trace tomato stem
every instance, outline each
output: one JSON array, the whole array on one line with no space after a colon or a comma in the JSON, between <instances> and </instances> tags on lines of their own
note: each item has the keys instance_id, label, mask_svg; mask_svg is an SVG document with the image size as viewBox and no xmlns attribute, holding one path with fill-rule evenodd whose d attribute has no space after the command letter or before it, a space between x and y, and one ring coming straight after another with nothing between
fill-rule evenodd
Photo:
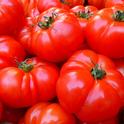
<instances>
[{"instance_id":1,"label":"tomato stem","mask_svg":"<svg viewBox=\"0 0 124 124\"><path fill-rule=\"evenodd\" d=\"M122 21L123 23L124 19L124 11L122 10L118 10L114 13L116 14L113 14L113 16L114 20L118 21Z\"/></svg>"},{"instance_id":2,"label":"tomato stem","mask_svg":"<svg viewBox=\"0 0 124 124\"><path fill-rule=\"evenodd\" d=\"M52 13L52 16L46 17L48 16L44 16L45 20L42 22L40 22L39 21L38 26L43 29L48 29L50 26L54 21L56 14L54 13Z\"/></svg>"},{"instance_id":3,"label":"tomato stem","mask_svg":"<svg viewBox=\"0 0 124 124\"><path fill-rule=\"evenodd\" d=\"M74 14L77 14L75 15L81 18L89 19L93 14L88 10L86 11L81 11L83 12L80 11Z\"/></svg>"},{"instance_id":4,"label":"tomato stem","mask_svg":"<svg viewBox=\"0 0 124 124\"><path fill-rule=\"evenodd\" d=\"M100 79L105 78L103 77L107 74L106 73L104 70L100 69L98 64L96 64L94 68L92 68L91 72L92 76L96 79Z\"/></svg>"},{"instance_id":5,"label":"tomato stem","mask_svg":"<svg viewBox=\"0 0 124 124\"><path fill-rule=\"evenodd\" d=\"M22 69L24 72L30 72L33 68L33 64L27 64L27 58L26 60L18 64L18 68Z\"/></svg>"}]
</instances>

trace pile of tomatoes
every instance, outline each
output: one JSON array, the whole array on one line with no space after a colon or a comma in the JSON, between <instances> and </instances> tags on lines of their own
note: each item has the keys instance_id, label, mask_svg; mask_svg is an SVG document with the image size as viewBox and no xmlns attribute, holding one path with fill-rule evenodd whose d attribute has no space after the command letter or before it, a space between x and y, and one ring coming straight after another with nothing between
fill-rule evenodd
<instances>
[{"instance_id":1,"label":"pile of tomatoes","mask_svg":"<svg viewBox=\"0 0 124 124\"><path fill-rule=\"evenodd\" d=\"M0 123L3 124L80 124L124 124L124 0L0 0Z\"/></svg>"}]
</instances>

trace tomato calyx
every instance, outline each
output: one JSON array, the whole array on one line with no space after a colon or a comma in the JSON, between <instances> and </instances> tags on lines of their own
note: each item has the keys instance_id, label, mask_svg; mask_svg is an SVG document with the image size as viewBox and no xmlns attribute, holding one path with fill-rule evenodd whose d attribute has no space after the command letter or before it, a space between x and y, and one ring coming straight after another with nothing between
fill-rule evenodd
<instances>
[{"instance_id":1,"label":"tomato calyx","mask_svg":"<svg viewBox=\"0 0 124 124\"><path fill-rule=\"evenodd\" d=\"M38 23L38 26L43 29L48 29L54 21L56 16L55 12L54 14L53 12L51 17L50 15L48 18L48 16L44 16L45 19L42 23L42 21Z\"/></svg>"},{"instance_id":2,"label":"tomato calyx","mask_svg":"<svg viewBox=\"0 0 124 124\"><path fill-rule=\"evenodd\" d=\"M122 10L117 10L113 15L114 20L117 21L124 22L124 11Z\"/></svg>"},{"instance_id":3,"label":"tomato calyx","mask_svg":"<svg viewBox=\"0 0 124 124\"><path fill-rule=\"evenodd\" d=\"M24 72L30 72L33 68L33 64L32 63L28 64L27 61L27 60L24 61L18 64L18 68L22 69Z\"/></svg>"},{"instance_id":4,"label":"tomato calyx","mask_svg":"<svg viewBox=\"0 0 124 124\"><path fill-rule=\"evenodd\" d=\"M99 65L97 64L92 68L91 73L95 80L96 79L100 79L105 78L103 77L107 74L106 73L103 69L99 68Z\"/></svg>"},{"instance_id":5,"label":"tomato calyx","mask_svg":"<svg viewBox=\"0 0 124 124\"><path fill-rule=\"evenodd\" d=\"M67 5L71 5L71 3L67 1L63 0L60 0L60 2Z\"/></svg>"},{"instance_id":6,"label":"tomato calyx","mask_svg":"<svg viewBox=\"0 0 124 124\"><path fill-rule=\"evenodd\" d=\"M82 11L80 11L74 14L76 14L76 17L77 15L80 19L81 18L89 19L93 14L88 10L84 11L80 12Z\"/></svg>"}]
</instances>

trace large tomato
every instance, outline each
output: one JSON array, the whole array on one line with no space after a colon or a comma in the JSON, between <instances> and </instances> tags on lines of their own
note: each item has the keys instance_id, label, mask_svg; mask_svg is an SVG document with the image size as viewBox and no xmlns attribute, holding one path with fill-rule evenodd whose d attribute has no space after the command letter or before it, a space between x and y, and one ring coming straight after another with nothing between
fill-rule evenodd
<instances>
[{"instance_id":1,"label":"large tomato","mask_svg":"<svg viewBox=\"0 0 124 124\"><path fill-rule=\"evenodd\" d=\"M124 0L106 0L105 6L107 7L111 7L117 5L124 5Z\"/></svg>"},{"instance_id":2,"label":"large tomato","mask_svg":"<svg viewBox=\"0 0 124 124\"><path fill-rule=\"evenodd\" d=\"M19 62L23 60L24 60L24 59L26 56L26 54L23 47L22 48L21 44L12 38L8 36L0 36L0 69L6 67L10 66L15 65L17 61Z\"/></svg>"},{"instance_id":3,"label":"large tomato","mask_svg":"<svg viewBox=\"0 0 124 124\"><path fill-rule=\"evenodd\" d=\"M87 50L83 50L77 52L66 62L62 68L57 84L57 95L61 105L62 105L64 109L72 113L75 113L79 119L85 122L96 122L108 120L115 117L118 113L120 109L124 104L124 88L123 77L117 70L113 62L108 58L102 55L94 53L93 51Z\"/></svg>"},{"instance_id":4,"label":"large tomato","mask_svg":"<svg viewBox=\"0 0 124 124\"><path fill-rule=\"evenodd\" d=\"M106 0L88 0L89 5L92 5L98 8L99 9L100 9L104 8Z\"/></svg>"},{"instance_id":5,"label":"large tomato","mask_svg":"<svg viewBox=\"0 0 124 124\"><path fill-rule=\"evenodd\" d=\"M107 8L106 8L100 11L96 14L90 19L88 24L86 28L86 37L89 45L93 50L97 52L108 56L112 58L119 58L124 57L124 39L123 41L124 35L124 7L120 6L115 6L117 7Z\"/></svg>"},{"instance_id":6,"label":"large tomato","mask_svg":"<svg viewBox=\"0 0 124 124\"><path fill-rule=\"evenodd\" d=\"M77 17L81 26L83 31L85 31L85 29L87 25L89 19L97 12L97 8L93 6L86 6L84 7L83 5L79 5L74 7L71 9L71 13L72 11Z\"/></svg>"},{"instance_id":7,"label":"large tomato","mask_svg":"<svg viewBox=\"0 0 124 124\"><path fill-rule=\"evenodd\" d=\"M18 64L18 68L16 67L11 67L5 68L0 70L0 98L2 102L11 107L18 108L30 106L40 101L46 101L50 100L56 96L56 90L55 92L56 86L56 80L57 82L59 72L57 67L54 65L49 63L43 62L42 62L37 58L33 58L26 60L23 62Z\"/></svg>"},{"instance_id":8,"label":"large tomato","mask_svg":"<svg viewBox=\"0 0 124 124\"><path fill-rule=\"evenodd\" d=\"M46 60L54 62L58 62L66 60L69 57L78 49L80 48L81 44L83 44L84 38L83 32L79 23L75 15L66 11L66 10L61 9L57 8L51 8L43 13L37 18L33 24L29 24L29 26L24 27L24 29L20 32L20 36L19 37L20 41L23 45L29 52L34 54Z\"/></svg>"},{"instance_id":9,"label":"large tomato","mask_svg":"<svg viewBox=\"0 0 124 124\"><path fill-rule=\"evenodd\" d=\"M20 29L24 24L24 13L23 9L21 5L18 1L19 0L0 0L0 35L13 34L19 30L20 30Z\"/></svg>"},{"instance_id":10,"label":"large tomato","mask_svg":"<svg viewBox=\"0 0 124 124\"><path fill-rule=\"evenodd\" d=\"M71 114L67 113L61 108L59 104L53 103L54 104L44 103L40 103L38 104L37 104L28 110L25 116L25 124L76 124L76 120L75 119Z\"/></svg>"},{"instance_id":11,"label":"large tomato","mask_svg":"<svg viewBox=\"0 0 124 124\"><path fill-rule=\"evenodd\" d=\"M115 63L119 72L124 76L124 59L118 59L113 61L115 62Z\"/></svg>"},{"instance_id":12,"label":"large tomato","mask_svg":"<svg viewBox=\"0 0 124 124\"><path fill-rule=\"evenodd\" d=\"M57 7L62 8L69 9L69 7L72 7L76 5L81 5L82 4L83 6L84 0L38 0L38 9L41 13L42 12L52 7Z\"/></svg>"}]
</instances>

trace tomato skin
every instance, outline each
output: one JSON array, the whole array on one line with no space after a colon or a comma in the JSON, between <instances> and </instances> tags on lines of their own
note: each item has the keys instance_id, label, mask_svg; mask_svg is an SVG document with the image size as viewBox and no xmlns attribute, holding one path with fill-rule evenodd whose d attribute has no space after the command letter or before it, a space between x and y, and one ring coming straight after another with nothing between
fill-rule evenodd
<instances>
[{"instance_id":1,"label":"tomato skin","mask_svg":"<svg viewBox=\"0 0 124 124\"><path fill-rule=\"evenodd\" d=\"M60 103L66 111L73 113L75 113L78 118L83 121L88 122L97 122L107 120L116 116L117 116L118 113L120 109L124 104L124 90L123 77L117 70L113 62L108 58L102 55L97 54L92 51L88 50L81 50L83 51L79 51L72 56L64 65L60 73L60 76L57 83L57 95ZM102 68L106 73L105 77L101 79L95 80L91 73L91 70L95 67L94 63L99 65L101 70ZM110 103L108 104L105 103Z\"/></svg>"},{"instance_id":2,"label":"tomato skin","mask_svg":"<svg viewBox=\"0 0 124 124\"><path fill-rule=\"evenodd\" d=\"M111 7L117 5L124 5L124 0L106 0L105 7Z\"/></svg>"},{"instance_id":3,"label":"tomato skin","mask_svg":"<svg viewBox=\"0 0 124 124\"><path fill-rule=\"evenodd\" d=\"M99 9L100 9L104 8L106 0L88 0L89 5L92 5L98 8Z\"/></svg>"},{"instance_id":4,"label":"tomato skin","mask_svg":"<svg viewBox=\"0 0 124 124\"><path fill-rule=\"evenodd\" d=\"M0 69L2 69L2 68L16 65L16 61L20 62L20 61L24 60L24 59L26 56L26 52L25 52L23 47L22 47L20 43L19 43L11 37L7 36L0 36Z\"/></svg>"},{"instance_id":5,"label":"tomato skin","mask_svg":"<svg viewBox=\"0 0 124 124\"><path fill-rule=\"evenodd\" d=\"M118 21L115 20L112 15L119 10L124 10L124 7L122 6L115 6L117 7L107 8L106 8L102 10L95 14L96 15L92 17L87 25L86 30L86 35L87 41L90 47L95 51L99 53L107 56L113 58L123 58L124 56L124 44L123 40L124 30L124 22Z\"/></svg>"},{"instance_id":6,"label":"tomato skin","mask_svg":"<svg viewBox=\"0 0 124 124\"><path fill-rule=\"evenodd\" d=\"M3 114L4 110L3 105L0 101L0 122L2 119Z\"/></svg>"},{"instance_id":7,"label":"tomato skin","mask_svg":"<svg viewBox=\"0 0 124 124\"><path fill-rule=\"evenodd\" d=\"M46 103L41 103L37 104L28 110L25 116L25 124L50 124L56 123L57 124L76 124L76 122L75 118L71 115L67 113L61 108L59 104L54 103L50 104Z\"/></svg>"},{"instance_id":8,"label":"tomato skin","mask_svg":"<svg viewBox=\"0 0 124 124\"><path fill-rule=\"evenodd\" d=\"M82 28L84 32L87 25L89 19L97 12L97 8L93 6L86 6L84 7L83 5L79 5L77 6L76 6L72 8L71 9L71 13L72 11L75 15L76 13L76 17L77 15L81 28L82 26ZM88 12L89 16L88 18L81 17L77 14L79 13L83 13L87 14Z\"/></svg>"},{"instance_id":9,"label":"tomato skin","mask_svg":"<svg viewBox=\"0 0 124 124\"><path fill-rule=\"evenodd\" d=\"M1 7L0 12L0 35L2 35L15 34L15 32L17 32L21 29L25 22L23 9L21 5L18 1L19 0L0 0L0 9Z\"/></svg>"},{"instance_id":10,"label":"tomato skin","mask_svg":"<svg viewBox=\"0 0 124 124\"><path fill-rule=\"evenodd\" d=\"M115 64L116 65L119 72L124 76L124 59L116 59L118 60L114 60Z\"/></svg>"},{"instance_id":11,"label":"tomato skin","mask_svg":"<svg viewBox=\"0 0 124 124\"><path fill-rule=\"evenodd\" d=\"M55 90L56 86L56 82L58 78L59 73L58 68L54 65L49 63L43 62L37 58L32 58L28 60L25 62L29 64L27 65L33 64L33 66L29 72L26 72L19 68L15 67L10 67L0 70L0 98L3 102L4 103L9 106L15 108L27 107L35 104L40 101L47 101L52 99L56 96L56 92ZM6 93L6 98L5 96ZM10 81L11 79L11 83ZM49 91L49 95L48 93Z\"/></svg>"},{"instance_id":12,"label":"tomato skin","mask_svg":"<svg viewBox=\"0 0 124 124\"><path fill-rule=\"evenodd\" d=\"M79 124L119 124L118 121L118 119L117 118L113 118L113 119L102 122L90 123L79 122L81 123Z\"/></svg>"},{"instance_id":13,"label":"tomato skin","mask_svg":"<svg viewBox=\"0 0 124 124\"><path fill-rule=\"evenodd\" d=\"M41 58L51 62L60 62L64 61L70 57L76 50L78 50L83 43L84 41L84 35L81 28L79 23L75 15L63 9L57 8L51 8L40 15L36 20L34 19L37 23L33 23L34 26L27 26L20 32L19 39L20 41L27 50L32 54L34 54ZM46 29L41 28L38 24L45 21L45 18L43 17L49 17L53 16L54 13L54 20L50 26Z\"/></svg>"}]
</instances>

